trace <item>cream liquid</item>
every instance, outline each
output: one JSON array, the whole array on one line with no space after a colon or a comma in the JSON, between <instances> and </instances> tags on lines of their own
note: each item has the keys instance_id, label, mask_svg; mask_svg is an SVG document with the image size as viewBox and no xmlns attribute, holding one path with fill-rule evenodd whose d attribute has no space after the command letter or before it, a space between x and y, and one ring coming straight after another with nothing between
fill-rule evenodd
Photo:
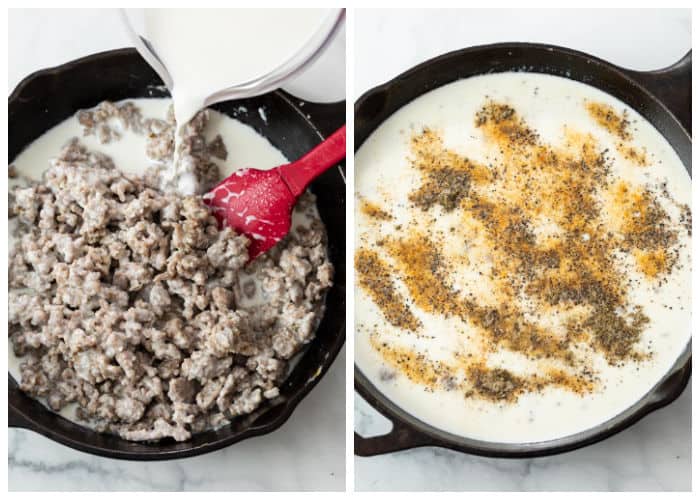
<instances>
[{"instance_id":1,"label":"cream liquid","mask_svg":"<svg viewBox=\"0 0 700 500\"><path fill-rule=\"evenodd\" d=\"M547 143L559 144L564 140L563 125L592 134L613 158L613 174L635 185L656 184L662 180L668 182L668 191L677 202L691 204L691 183L688 173L668 142L642 117L616 99L594 88L571 80L541 74L508 73L468 78L445 86L421 96L392 115L368 138L355 155L356 246L388 236L400 236L395 225L408 223L405 210L408 194L420 184L420 174L409 167L409 138L426 127L440 131L446 146L476 161L487 164L491 155L473 118L488 96L495 101L510 104ZM687 236L686 247L680 250L680 269L676 269L660 289L644 282L629 293L631 302L642 306L651 321L637 345L651 347L653 359L637 364L631 361L620 367L609 366L601 355L592 362L602 381L593 393L582 396L551 386L540 392L525 393L513 404L464 397L461 391L438 389L432 392L392 369L370 343L368 324L381 333L381 341L428 353L434 359L448 359L478 334L467 323L428 314L413 306L411 310L429 331L429 338L419 338L389 324L368 294L358 286L355 292L355 312L356 318L355 357L358 367L378 389L404 410L433 426L461 436L494 442L536 442L567 436L603 423L635 403L653 387L675 362L689 341L691 301L690 242ZM626 108L633 125L634 145L645 147L653 165L641 167L621 158L615 147L615 139L592 120L582 103L586 99L609 104L618 110ZM491 367L527 371L528 363L523 356L502 349L488 359ZM372 222L359 208L362 199L382 201L395 217L389 224ZM437 230L459 223L442 211L435 223ZM456 283L481 284L478 274L455 277ZM679 212L674 205L661 203L675 221ZM409 296L404 284L397 279L394 284L403 296ZM484 283L480 292L489 295L488 285ZM454 254L465 253L463 248L454 246Z\"/></svg>"},{"instance_id":2,"label":"cream liquid","mask_svg":"<svg viewBox=\"0 0 700 500\"><path fill-rule=\"evenodd\" d=\"M62 148L71 138L76 137L90 150L101 152L111 157L116 167L128 174L142 174L155 163L146 156L146 137L124 129L116 118L111 124L121 135L120 139L107 144L101 144L95 136L83 136L82 127L75 116L60 123L35 140L20 153L12 163L15 167L19 175L34 180L41 180L43 174ZM246 125L217 111L210 110L210 118L205 133L208 142L212 140L220 133L228 152L227 160L213 159L218 165L223 179L236 170L253 166L260 169L269 169L288 162L284 155L265 138ZM143 98L128 100L139 107L144 118L165 118L171 100L167 98ZM8 369L10 374L16 381L20 380L20 365L23 359L16 357L11 346L8 350ZM61 415L84 426L89 424L75 417L76 404L71 404L62 409ZM245 299L241 305L250 306L261 303L265 300L259 284L256 288L256 295L250 299ZM308 221L306 215L296 210L293 215L293 228ZM9 248L14 245L13 232L14 224L10 224L9 233Z\"/></svg>"}]
</instances>

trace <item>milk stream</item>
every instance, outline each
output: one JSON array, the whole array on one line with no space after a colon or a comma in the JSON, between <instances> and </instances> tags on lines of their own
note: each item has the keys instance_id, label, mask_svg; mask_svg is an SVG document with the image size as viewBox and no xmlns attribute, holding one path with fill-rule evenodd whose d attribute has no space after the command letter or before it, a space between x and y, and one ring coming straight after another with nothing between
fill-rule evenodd
<instances>
[{"instance_id":1,"label":"milk stream","mask_svg":"<svg viewBox=\"0 0 700 500\"><path fill-rule=\"evenodd\" d=\"M247 84L267 75L291 59L304 48L334 9L305 8L295 9L250 9L144 9L144 36L149 41L173 80L171 92L178 129L175 138L175 157L172 169L167 174L171 180L177 178L180 191L190 195L194 182L189 181L179 162L182 127L204 107L208 97L227 88Z\"/></svg>"},{"instance_id":2,"label":"milk stream","mask_svg":"<svg viewBox=\"0 0 700 500\"><path fill-rule=\"evenodd\" d=\"M563 124L583 133L590 132L614 159L615 174L635 185L657 184L666 180L670 195L679 203L691 204L691 184L689 175L671 146L654 127L622 102L594 88L568 79L534 73L507 73L469 78L441 87L414 100L387 119L362 145L355 156L356 208L358 199L386 200L386 207L399 207L420 181L408 166L411 132L420 132L424 126L441 132L446 146L478 162L488 162L488 152L473 117L488 97L512 105L523 118L547 143L561 144L564 139ZM635 403L652 388L677 360L690 339L691 284L689 237L680 253L681 268L674 271L660 290L643 284L630 291L631 301L642 306L651 320L638 345L651 345L654 355L651 361L642 364L628 363L621 367L612 367L600 359L595 368L600 371L602 389L583 397L555 388L523 395L516 404L493 403L466 397L459 391L437 390L431 393L399 373L393 378L385 376L389 368L370 343L368 331L358 326L355 335L355 359L359 368L379 390L404 410L431 425L461 436L496 442L534 442L567 436L603 423ZM644 167L629 164L618 156L614 139L591 119L582 104L584 98L606 103L617 109L628 109L636 145L645 147L654 164ZM363 290L355 288L355 324L376 325L383 337L401 345L412 345L420 341L387 323L380 310ZM414 307L415 314L431 328L430 353L454 352L463 340L455 320L425 315ZM376 238L372 224L363 223L362 213L356 209L356 247L360 247L363 238ZM410 221L401 219L398 209L390 226L407 227ZM518 358L503 352L503 360L518 371ZM387 236L400 236L386 228Z\"/></svg>"}]
</instances>

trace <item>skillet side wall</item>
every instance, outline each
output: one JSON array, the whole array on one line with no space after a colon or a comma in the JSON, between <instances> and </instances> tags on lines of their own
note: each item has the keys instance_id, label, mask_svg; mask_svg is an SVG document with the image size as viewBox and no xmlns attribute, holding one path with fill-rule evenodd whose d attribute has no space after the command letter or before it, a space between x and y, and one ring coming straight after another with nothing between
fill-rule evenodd
<instances>
[{"instance_id":1,"label":"skillet side wall","mask_svg":"<svg viewBox=\"0 0 700 500\"><path fill-rule=\"evenodd\" d=\"M355 108L355 151L359 148L368 136L384 121L396 111L424 93L457 80L478 75L513 71L542 73L564 77L596 87L628 104L656 127L672 146L690 173L691 151L689 137L672 114L651 94L625 74L620 68L588 55L568 49L527 44L497 44L492 46L476 47L446 54L421 64L385 84L372 89L358 99Z\"/></svg>"}]
</instances>

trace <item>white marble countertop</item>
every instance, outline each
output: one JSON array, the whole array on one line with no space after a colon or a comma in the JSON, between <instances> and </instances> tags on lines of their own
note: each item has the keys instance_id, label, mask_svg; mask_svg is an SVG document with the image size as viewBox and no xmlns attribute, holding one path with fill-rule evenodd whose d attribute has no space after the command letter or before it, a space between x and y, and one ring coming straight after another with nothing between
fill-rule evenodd
<instances>
[{"instance_id":1,"label":"white marble countertop","mask_svg":"<svg viewBox=\"0 0 700 500\"><path fill-rule=\"evenodd\" d=\"M76 451L29 431L10 429L8 437L8 490L13 491L23 490L102 491L299 491L303 490L339 491L345 488L345 398L345 355L342 351L328 373L300 404L285 424L272 434L250 439L221 450L197 457L161 462L139 462L108 459Z\"/></svg>"},{"instance_id":2,"label":"white marble countertop","mask_svg":"<svg viewBox=\"0 0 700 500\"><path fill-rule=\"evenodd\" d=\"M345 355L343 351L317 387L304 399L288 421L274 433L242 442L223 450L198 457L166 462L128 462L101 458L75 451L29 431L10 429L8 433L8 490L237 490L345 490ZM26 75L36 70L52 66L96 52L131 45L114 9L59 9L19 10L9 9L9 87L10 91ZM67 28L78 36L64 36Z\"/></svg>"},{"instance_id":3,"label":"white marble countertop","mask_svg":"<svg viewBox=\"0 0 700 500\"><path fill-rule=\"evenodd\" d=\"M510 41L542 42L571 47L637 70L657 69L675 62L689 50L691 45L691 16L689 10L673 10L587 11L566 9L558 11L533 9L529 11L505 10L496 11L480 10L406 10L402 11L357 10L355 21L355 97L374 86L384 82L422 61L452 50L480 44ZM691 390L689 386L678 400L610 439L583 449L554 457L520 460L482 458L437 448L423 448L370 458L355 457L355 490L660 490L691 490ZM384 434L390 427L388 421L355 395L355 430L365 436Z\"/></svg>"}]
</instances>

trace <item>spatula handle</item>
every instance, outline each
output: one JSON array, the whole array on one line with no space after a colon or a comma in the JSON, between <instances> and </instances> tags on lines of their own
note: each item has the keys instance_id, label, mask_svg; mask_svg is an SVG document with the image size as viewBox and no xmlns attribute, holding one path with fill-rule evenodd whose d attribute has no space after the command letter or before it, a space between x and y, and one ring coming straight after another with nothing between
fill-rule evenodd
<instances>
[{"instance_id":1,"label":"spatula handle","mask_svg":"<svg viewBox=\"0 0 700 500\"><path fill-rule=\"evenodd\" d=\"M344 124L342 127L305 155L296 161L289 164L284 165L279 168L280 175L286 183L295 197L303 193L307 186L317 177L331 167L339 163L346 155L346 128Z\"/></svg>"}]
</instances>

